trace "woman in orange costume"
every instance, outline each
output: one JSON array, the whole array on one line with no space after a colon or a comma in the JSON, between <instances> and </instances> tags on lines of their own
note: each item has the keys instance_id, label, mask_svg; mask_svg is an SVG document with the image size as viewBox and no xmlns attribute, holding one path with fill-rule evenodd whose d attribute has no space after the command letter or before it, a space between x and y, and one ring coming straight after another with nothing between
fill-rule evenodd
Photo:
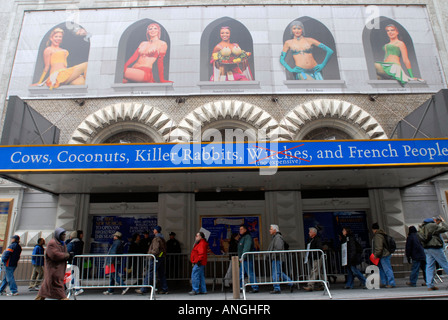
<instances>
[{"instance_id":1,"label":"woman in orange costume","mask_svg":"<svg viewBox=\"0 0 448 320\"><path fill-rule=\"evenodd\" d=\"M51 33L47 43L47 47L44 51L43 55L44 59L44 69L40 79L36 85L41 85L46 84L50 89L57 88L61 85L84 85L85 81L88 63L86 62L77 65L69 68L67 68L67 58L70 52L60 47L63 39L64 31L60 28L55 28ZM49 71L50 75L45 80L45 78Z\"/></svg>"},{"instance_id":2,"label":"woman in orange costume","mask_svg":"<svg viewBox=\"0 0 448 320\"><path fill-rule=\"evenodd\" d=\"M135 52L126 63L124 67L124 74L123 83L127 83L128 81L137 82L144 82L153 83L155 82L152 70L154 64L157 60L157 65L159 77L161 83L168 83L173 81L164 80L164 69L163 58L165 57L167 50L167 42L160 40L161 32L160 24L153 23L148 25L146 35L147 41L143 41L139 46ZM132 67L129 66L133 63Z\"/></svg>"},{"instance_id":3,"label":"woman in orange costume","mask_svg":"<svg viewBox=\"0 0 448 320\"><path fill-rule=\"evenodd\" d=\"M230 27L226 26L222 26L220 30L220 34L221 40L214 48L212 53L212 57L210 63L213 64L214 69L215 69L209 81L247 81L252 80L252 75L247 61L241 61L241 60L237 63L225 64L216 60L218 52L224 57L223 50L228 50L229 57L235 50L242 51L237 43L231 43L230 40L231 32ZM248 57L251 54L247 53ZM240 65L243 69L241 71Z\"/></svg>"}]
</instances>

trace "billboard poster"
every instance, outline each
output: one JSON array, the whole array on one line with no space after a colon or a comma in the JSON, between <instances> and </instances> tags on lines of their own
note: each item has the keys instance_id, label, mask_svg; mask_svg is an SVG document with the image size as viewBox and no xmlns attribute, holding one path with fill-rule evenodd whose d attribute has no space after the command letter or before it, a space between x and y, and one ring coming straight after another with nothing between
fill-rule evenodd
<instances>
[{"instance_id":1,"label":"billboard poster","mask_svg":"<svg viewBox=\"0 0 448 320\"><path fill-rule=\"evenodd\" d=\"M370 247L369 236L369 231L367 227L366 211L338 211L336 212L304 212L303 216L305 232L305 239L307 243L309 241L308 228L312 227L316 227L324 245L328 250L338 252L340 251L340 237L342 234L342 229L345 227L349 227L357 240L362 246L364 248Z\"/></svg>"},{"instance_id":2,"label":"billboard poster","mask_svg":"<svg viewBox=\"0 0 448 320\"><path fill-rule=\"evenodd\" d=\"M232 252L236 252L232 244L236 244L240 238L239 231L240 226L244 224L248 227L248 231L253 238L256 251L260 250L261 245L260 220L260 216L210 216L206 217L204 216L200 218L201 226L210 233L208 240L210 250L213 254L218 255L228 254Z\"/></svg>"},{"instance_id":3,"label":"billboard poster","mask_svg":"<svg viewBox=\"0 0 448 320\"><path fill-rule=\"evenodd\" d=\"M113 234L118 231L122 233L122 240L127 245L135 232L141 235L146 231L149 231L151 237L152 233L151 231L157 224L157 216L100 216L92 216L91 246L90 253L99 254L107 253L113 241ZM128 246L125 244L125 251Z\"/></svg>"},{"instance_id":4,"label":"billboard poster","mask_svg":"<svg viewBox=\"0 0 448 320\"><path fill-rule=\"evenodd\" d=\"M209 6L124 8L80 10L74 15L64 11L26 11L24 17L16 50L8 93L25 99L131 96L166 96L247 94L412 93L435 93L446 86L434 35L426 8L422 6L391 6L329 5L323 6L305 5L223 6Z\"/></svg>"},{"instance_id":5,"label":"billboard poster","mask_svg":"<svg viewBox=\"0 0 448 320\"><path fill-rule=\"evenodd\" d=\"M8 235L10 218L13 206L13 199L0 199L0 252L3 252L3 250L8 242L8 239L10 235Z\"/></svg>"}]
</instances>

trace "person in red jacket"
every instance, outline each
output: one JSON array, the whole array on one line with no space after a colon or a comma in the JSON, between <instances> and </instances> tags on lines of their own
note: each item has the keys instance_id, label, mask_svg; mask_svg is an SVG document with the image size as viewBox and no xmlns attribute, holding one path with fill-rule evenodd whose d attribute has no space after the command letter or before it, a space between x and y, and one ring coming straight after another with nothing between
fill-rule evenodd
<instances>
[{"instance_id":1,"label":"person in red jacket","mask_svg":"<svg viewBox=\"0 0 448 320\"><path fill-rule=\"evenodd\" d=\"M190 260L193 264L192 275L192 291L188 293L191 295L206 294L207 292L205 280L205 266L207 263L207 256L208 244L206 240L203 232L196 233L195 243L191 253Z\"/></svg>"}]
</instances>

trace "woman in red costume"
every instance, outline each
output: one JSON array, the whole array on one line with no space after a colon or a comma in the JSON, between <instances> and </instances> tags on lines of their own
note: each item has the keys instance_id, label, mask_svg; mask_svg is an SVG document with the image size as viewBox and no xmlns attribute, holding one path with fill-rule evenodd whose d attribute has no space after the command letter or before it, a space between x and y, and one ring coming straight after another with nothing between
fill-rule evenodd
<instances>
[{"instance_id":1,"label":"woman in red costume","mask_svg":"<svg viewBox=\"0 0 448 320\"><path fill-rule=\"evenodd\" d=\"M84 85L87 71L87 62L82 63L67 69L67 58L70 52L60 47L64 34L64 30L60 28L55 28L51 33L48 42L43 54L44 62L44 69L39 82L33 85L40 86L46 84L50 89L57 88L61 85ZM45 78L49 71L49 76L45 80Z\"/></svg>"},{"instance_id":2,"label":"woman in red costume","mask_svg":"<svg viewBox=\"0 0 448 320\"><path fill-rule=\"evenodd\" d=\"M123 83L127 83L128 81L153 83L155 82L152 71L154 63L157 61L157 65L160 82L163 83L173 82L164 79L164 69L163 58L165 57L167 50L167 43L161 40L160 41L161 31L160 25L153 23L148 25L146 35L147 41L142 41L135 52L126 63L124 67L124 74Z\"/></svg>"}]
</instances>

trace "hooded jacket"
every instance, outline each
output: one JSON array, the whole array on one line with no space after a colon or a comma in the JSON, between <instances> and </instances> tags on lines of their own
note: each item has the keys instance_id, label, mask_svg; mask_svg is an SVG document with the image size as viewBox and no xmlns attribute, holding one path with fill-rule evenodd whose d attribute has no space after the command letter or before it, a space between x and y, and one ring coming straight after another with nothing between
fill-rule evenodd
<instances>
[{"instance_id":1,"label":"hooded jacket","mask_svg":"<svg viewBox=\"0 0 448 320\"><path fill-rule=\"evenodd\" d=\"M70 256L68 252L65 244L60 237L66 231L61 228L57 228L54 233L54 238L50 240L47 246L45 257L44 280L38 294L40 297L56 299L62 299L66 298L64 286L64 278L67 262Z\"/></svg>"},{"instance_id":2,"label":"hooded jacket","mask_svg":"<svg viewBox=\"0 0 448 320\"><path fill-rule=\"evenodd\" d=\"M438 249L443 248L444 242L441 237L441 234L448 231L448 225L443 221L439 224L435 223L432 219L426 219L420 227L418 234L421 242L424 248L427 249L433 248Z\"/></svg>"},{"instance_id":3,"label":"hooded jacket","mask_svg":"<svg viewBox=\"0 0 448 320\"><path fill-rule=\"evenodd\" d=\"M374 236L372 240L373 244L372 249L373 247L373 253L375 257L380 258L386 257L392 254L387 250L387 245L385 236L386 234L382 229L378 229Z\"/></svg>"},{"instance_id":4,"label":"hooded jacket","mask_svg":"<svg viewBox=\"0 0 448 320\"><path fill-rule=\"evenodd\" d=\"M17 242L12 242L8 247L3 254L2 258L1 258L6 267L17 267L18 263L19 260L21 255L22 249L19 243Z\"/></svg>"},{"instance_id":5,"label":"hooded jacket","mask_svg":"<svg viewBox=\"0 0 448 320\"><path fill-rule=\"evenodd\" d=\"M238 245L238 256L241 260L242 255L247 252L254 251L254 242L248 230L240 239Z\"/></svg>"},{"instance_id":6,"label":"hooded jacket","mask_svg":"<svg viewBox=\"0 0 448 320\"><path fill-rule=\"evenodd\" d=\"M406 257L415 261L419 261L426 260L426 255L425 255L423 247L417 235L417 230L414 226L410 226L412 227L409 227L409 233L406 241L405 252Z\"/></svg>"}]
</instances>

